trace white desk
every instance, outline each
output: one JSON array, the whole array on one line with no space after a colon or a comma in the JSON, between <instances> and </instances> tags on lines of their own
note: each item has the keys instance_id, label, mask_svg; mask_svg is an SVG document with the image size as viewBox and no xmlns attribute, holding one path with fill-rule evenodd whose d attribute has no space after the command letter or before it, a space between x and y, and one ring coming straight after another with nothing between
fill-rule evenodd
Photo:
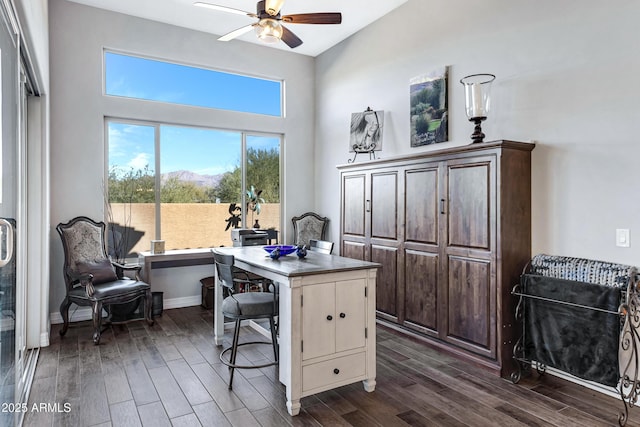
<instances>
[{"instance_id":1,"label":"white desk","mask_svg":"<svg viewBox=\"0 0 640 427\"><path fill-rule=\"evenodd\" d=\"M151 270L159 268L163 268L184 267L197 265L214 264L213 257L210 248L201 248L197 249L171 250L161 254L153 254L150 252L141 252L137 260L142 267L142 278L149 283L151 282Z\"/></svg>"},{"instance_id":2,"label":"white desk","mask_svg":"<svg viewBox=\"0 0 640 427\"><path fill-rule=\"evenodd\" d=\"M371 392L375 389L376 365L376 347L375 330L376 274L379 264L308 251L306 259L299 260L294 254L273 261L261 247L223 247L215 250L235 256L235 265L243 269L279 283L279 379L286 386L287 410L292 415L298 415L300 408L300 398L362 380L365 390ZM224 330L224 320L221 312L222 296L221 286L215 286L214 333L216 344L221 345Z\"/></svg>"}]
</instances>

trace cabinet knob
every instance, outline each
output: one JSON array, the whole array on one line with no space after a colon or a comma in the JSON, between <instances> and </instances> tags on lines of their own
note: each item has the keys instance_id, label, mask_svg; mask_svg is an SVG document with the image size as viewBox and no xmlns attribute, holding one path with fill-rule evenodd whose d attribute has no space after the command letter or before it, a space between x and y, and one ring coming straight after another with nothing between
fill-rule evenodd
<instances>
[{"instance_id":1,"label":"cabinet knob","mask_svg":"<svg viewBox=\"0 0 640 427\"><path fill-rule=\"evenodd\" d=\"M346 314L344 313L340 313L340 318L345 318L346 316Z\"/></svg>"},{"instance_id":2,"label":"cabinet knob","mask_svg":"<svg viewBox=\"0 0 640 427\"><path fill-rule=\"evenodd\" d=\"M334 318L330 315L328 315L327 318L328 321L330 321Z\"/></svg>"},{"instance_id":3,"label":"cabinet knob","mask_svg":"<svg viewBox=\"0 0 640 427\"><path fill-rule=\"evenodd\" d=\"M340 370L339 372L339 369L336 368L333 370L334 374L337 374L335 375L339 374Z\"/></svg>"}]
</instances>

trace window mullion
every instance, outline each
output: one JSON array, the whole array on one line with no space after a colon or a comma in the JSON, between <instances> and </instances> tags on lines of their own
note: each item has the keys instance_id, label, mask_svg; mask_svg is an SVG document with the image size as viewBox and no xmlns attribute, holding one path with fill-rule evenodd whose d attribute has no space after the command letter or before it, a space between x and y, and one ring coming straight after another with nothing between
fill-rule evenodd
<instances>
[{"instance_id":1,"label":"window mullion","mask_svg":"<svg viewBox=\"0 0 640 427\"><path fill-rule=\"evenodd\" d=\"M155 239L162 239L161 232L161 188L160 149L160 142L161 134L160 136L161 129L160 124L155 124L154 127L155 161L155 189L156 187L155 196Z\"/></svg>"},{"instance_id":2,"label":"window mullion","mask_svg":"<svg viewBox=\"0 0 640 427\"><path fill-rule=\"evenodd\" d=\"M251 228L247 226L247 201L246 191L247 191L246 177L247 165L246 166L247 158L246 152L247 144L247 136L245 132L242 132L241 143L241 195L242 217L242 228Z\"/></svg>"}]
</instances>

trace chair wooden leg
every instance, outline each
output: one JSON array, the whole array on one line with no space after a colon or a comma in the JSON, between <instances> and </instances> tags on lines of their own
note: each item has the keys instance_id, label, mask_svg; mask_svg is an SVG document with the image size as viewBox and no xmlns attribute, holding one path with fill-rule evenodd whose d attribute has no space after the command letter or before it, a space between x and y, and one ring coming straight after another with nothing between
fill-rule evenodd
<instances>
[{"instance_id":1,"label":"chair wooden leg","mask_svg":"<svg viewBox=\"0 0 640 427\"><path fill-rule=\"evenodd\" d=\"M94 345L98 345L100 341L102 321L102 302L97 301L92 304L93 314L92 312L93 320L94 331L93 338Z\"/></svg>"},{"instance_id":2,"label":"chair wooden leg","mask_svg":"<svg viewBox=\"0 0 640 427\"><path fill-rule=\"evenodd\" d=\"M60 312L63 319L63 326L59 333L60 333L61 337L65 335L68 329L69 325L69 313L68 313L71 302L68 297L65 297L63 301L60 306Z\"/></svg>"},{"instance_id":3,"label":"chair wooden leg","mask_svg":"<svg viewBox=\"0 0 640 427\"><path fill-rule=\"evenodd\" d=\"M240 326L241 322L240 319L236 319L234 331L230 361L231 365L236 365L236 358L238 349L238 345L240 330ZM232 366L229 367L230 373L229 385L228 387L231 391L232 386L235 368Z\"/></svg>"},{"instance_id":4,"label":"chair wooden leg","mask_svg":"<svg viewBox=\"0 0 640 427\"><path fill-rule=\"evenodd\" d=\"M146 291L144 304L145 304L144 308L144 312L145 318L148 324L148 325L153 326L154 324L154 320L152 316L152 293L150 289Z\"/></svg>"}]
</instances>

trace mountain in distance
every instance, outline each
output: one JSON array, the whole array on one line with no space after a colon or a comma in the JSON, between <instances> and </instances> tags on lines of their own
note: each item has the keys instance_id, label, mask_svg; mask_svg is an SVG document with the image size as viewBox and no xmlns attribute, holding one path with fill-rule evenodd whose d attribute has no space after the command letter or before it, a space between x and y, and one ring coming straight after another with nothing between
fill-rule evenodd
<instances>
[{"instance_id":1,"label":"mountain in distance","mask_svg":"<svg viewBox=\"0 0 640 427\"><path fill-rule=\"evenodd\" d=\"M191 171L183 170L175 171L163 174L162 175L161 179L163 183L167 180L171 178L177 178L179 181L192 182L196 185L202 187L209 187L214 188L218 186L224 174L208 175L204 175L195 173Z\"/></svg>"}]
</instances>

